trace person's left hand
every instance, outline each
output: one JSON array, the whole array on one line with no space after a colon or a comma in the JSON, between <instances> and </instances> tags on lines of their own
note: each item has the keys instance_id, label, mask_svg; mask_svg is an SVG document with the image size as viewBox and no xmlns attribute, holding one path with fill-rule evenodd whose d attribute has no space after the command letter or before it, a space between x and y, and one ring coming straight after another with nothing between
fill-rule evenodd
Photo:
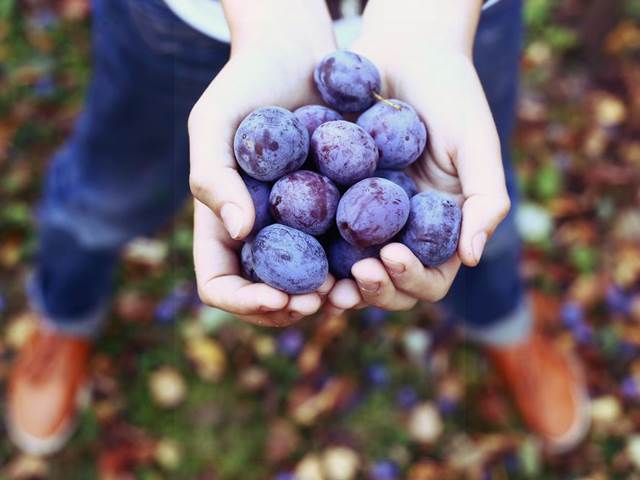
<instances>
[{"instance_id":1,"label":"person's left hand","mask_svg":"<svg viewBox=\"0 0 640 480\"><path fill-rule=\"evenodd\" d=\"M442 43L425 47L423 43L405 42L402 47L382 41L389 36L365 30L352 49L370 59L379 69L383 78L383 97L400 99L413 106L427 125L429 139L425 154L409 169L420 190L433 189L453 195L462 206L463 218L457 254L442 265L426 269L407 247L399 243L389 244L381 250L380 259L369 258L356 263L351 270L355 280L348 279L337 282L329 296L329 310L343 310L371 305L388 310L404 310L412 308L418 301L436 302L446 295L461 265L474 266L479 263L486 241L511 208L502 165L499 139L489 107L471 59L470 51Z\"/></svg>"}]
</instances>

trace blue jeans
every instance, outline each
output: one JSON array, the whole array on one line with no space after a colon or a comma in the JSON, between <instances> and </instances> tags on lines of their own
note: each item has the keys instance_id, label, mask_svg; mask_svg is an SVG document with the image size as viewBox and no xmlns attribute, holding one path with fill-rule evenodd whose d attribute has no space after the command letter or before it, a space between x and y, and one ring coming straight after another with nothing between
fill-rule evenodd
<instances>
[{"instance_id":1,"label":"blue jeans","mask_svg":"<svg viewBox=\"0 0 640 480\"><path fill-rule=\"evenodd\" d=\"M462 267L444 302L455 317L462 322L467 332L478 340L493 343L509 343L519 340L528 334L532 321L528 306L525 301L524 285L520 275L521 243L515 224L515 215L518 205L518 184L511 157L511 139L515 125L519 78L519 64L523 32L521 0L503 0L483 13L474 44L474 62L490 106L499 135L508 191L512 204L511 212L498 227L487 245L480 264L474 268Z\"/></svg>"},{"instance_id":2,"label":"blue jeans","mask_svg":"<svg viewBox=\"0 0 640 480\"><path fill-rule=\"evenodd\" d=\"M162 0L94 0L92 39L94 70L84 109L70 138L53 159L46 181L40 215L40 237L37 267L30 286L31 300L54 327L76 334L90 335L95 333L101 321L110 292L113 275L122 246L135 236L151 234L170 219L183 203L188 191L188 158L187 117L192 106L229 57L229 46L205 36L185 24L166 7ZM518 272L519 243L510 216L487 248L486 258L477 269L462 271L452 292L450 305L470 326L485 327L504 320L522 301L522 288ZM511 194L515 196L515 183L508 156L508 144L513 125L521 28L519 17L521 0L504 0L483 14L476 49L478 68L500 131Z\"/></svg>"}]
</instances>

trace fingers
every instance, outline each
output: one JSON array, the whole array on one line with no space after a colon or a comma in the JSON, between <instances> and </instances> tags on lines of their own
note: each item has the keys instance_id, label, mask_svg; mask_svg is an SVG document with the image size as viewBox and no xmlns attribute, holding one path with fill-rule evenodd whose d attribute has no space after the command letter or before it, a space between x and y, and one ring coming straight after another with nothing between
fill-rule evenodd
<instances>
[{"instance_id":1,"label":"fingers","mask_svg":"<svg viewBox=\"0 0 640 480\"><path fill-rule=\"evenodd\" d=\"M203 302L207 304L235 314L252 314L258 312L278 311L284 309L288 303L287 295L265 284L253 284L238 276L228 275L211 279L198 283L198 292Z\"/></svg>"},{"instance_id":2,"label":"fingers","mask_svg":"<svg viewBox=\"0 0 640 480\"><path fill-rule=\"evenodd\" d=\"M331 291L335 284L335 278L329 274L326 279L324 283L318 288L317 293L324 302Z\"/></svg>"},{"instance_id":3,"label":"fingers","mask_svg":"<svg viewBox=\"0 0 640 480\"><path fill-rule=\"evenodd\" d=\"M286 309L290 314L298 317L298 319L315 314L320 308L322 304L322 299L317 293L311 293L313 294L295 295L290 297L290 300L286 307Z\"/></svg>"},{"instance_id":4,"label":"fingers","mask_svg":"<svg viewBox=\"0 0 640 480\"><path fill-rule=\"evenodd\" d=\"M254 325L262 327L275 328L284 328L293 325L299 321L302 317L297 314L286 311L276 312L276 313L260 315L237 315L236 318L244 322L253 324Z\"/></svg>"},{"instance_id":5,"label":"fingers","mask_svg":"<svg viewBox=\"0 0 640 480\"><path fill-rule=\"evenodd\" d=\"M337 281L330 293L325 311L340 313L345 310L356 309L370 305L391 311L399 311L411 309L419 300L434 302L441 300L447 293L461 265L460 259L456 256L436 268L425 268L407 247L401 244L389 244L381 250L381 260L371 258L362 260L352 267L352 273L355 279L345 279Z\"/></svg>"},{"instance_id":6,"label":"fingers","mask_svg":"<svg viewBox=\"0 0 640 480\"><path fill-rule=\"evenodd\" d=\"M378 259L369 258L357 262L352 268L352 272L360 291L361 296L366 303L386 310L395 311L407 310L413 307L417 302L417 298L408 295L398 290L385 269L383 265Z\"/></svg>"},{"instance_id":7,"label":"fingers","mask_svg":"<svg viewBox=\"0 0 640 480\"><path fill-rule=\"evenodd\" d=\"M300 295L288 295L263 283L252 283L238 275L239 265L236 248L238 243L229 238L221 223L206 206L195 200L194 219L194 261L199 295L204 303L234 313L244 320L257 325L272 326L285 326L317 312L332 289L335 281L330 274L317 292Z\"/></svg>"},{"instance_id":8,"label":"fingers","mask_svg":"<svg viewBox=\"0 0 640 480\"><path fill-rule=\"evenodd\" d=\"M283 309L289 301L288 295L264 284L253 284L239 276L239 264L236 249L236 243L229 238L221 223L205 205L196 200L194 212L194 263L199 295L205 303L237 314L252 314Z\"/></svg>"},{"instance_id":9,"label":"fingers","mask_svg":"<svg viewBox=\"0 0 640 480\"><path fill-rule=\"evenodd\" d=\"M317 313L322 306L323 302L322 294L317 293L312 293L308 294L291 296L289 301L284 309L276 312L260 314L238 315L237 318L243 321L259 326L280 328L289 326L294 324L306 317Z\"/></svg>"},{"instance_id":10,"label":"fingers","mask_svg":"<svg viewBox=\"0 0 640 480\"><path fill-rule=\"evenodd\" d=\"M461 265L460 259L456 255L440 266L433 268L425 268L421 263L405 245L396 243L385 246L381 251L380 260L371 258L362 260L352 267L352 273L355 279L345 279L337 281L329 295L325 313L341 313L345 310L356 309L370 305L392 311L410 310L419 300L433 303L442 299L450 288Z\"/></svg>"},{"instance_id":11,"label":"fingers","mask_svg":"<svg viewBox=\"0 0 640 480\"><path fill-rule=\"evenodd\" d=\"M321 295L317 293L312 293L308 294L291 296L285 307L272 312L256 313L242 313L236 312L237 319L259 326L280 328L289 326L294 324L306 317L313 315L319 311L323 304L323 300ZM253 284L257 286L263 284Z\"/></svg>"},{"instance_id":12,"label":"fingers","mask_svg":"<svg viewBox=\"0 0 640 480\"><path fill-rule=\"evenodd\" d=\"M283 313L287 316L284 321L288 324L296 322L305 317L310 316L318 312L324 303L335 283L335 280L330 274L324 283L319 288L316 292L308 294L296 295L292 295ZM269 315L275 323L274 326L285 326L281 324L280 315Z\"/></svg>"},{"instance_id":13,"label":"fingers","mask_svg":"<svg viewBox=\"0 0 640 480\"><path fill-rule=\"evenodd\" d=\"M404 244L394 243L384 247L379 255L393 283L397 289L414 298L432 303L441 300L447 293L461 265L460 260L456 255L440 266L433 268L425 268L422 264Z\"/></svg>"},{"instance_id":14,"label":"fingers","mask_svg":"<svg viewBox=\"0 0 640 480\"><path fill-rule=\"evenodd\" d=\"M255 219L255 212L252 200L241 177L235 169L230 167L212 167L204 171L197 168L192 165L192 169L190 177L190 186L193 196L207 206L221 219L228 234L232 238L238 240L245 238L252 230ZM202 151L200 156L205 157Z\"/></svg>"},{"instance_id":15,"label":"fingers","mask_svg":"<svg viewBox=\"0 0 640 480\"><path fill-rule=\"evenodd\" d=\"M245 107L232 102L237 95L231 95L228 74L224 69L202 96L192 110L189 119L190 159L191 163L190 178L190 187L194 197L211 209L222 221L231 238L242 239L249 234L253 226L255 215L252 199L237 169L232 145L235 129L241 120Z\"/></svg>"},{"instance_id":16,"label":"fingers","mask_svg":"<svg viewBox=\"0 0 640 480\"><path fill-rule=\"evenodd\" d=\"M290 296L290 300L285 309L288 315L288 319L294 322L318 312L324 303L335 283L335 279L329 274L325 281L316 292L308 294Z\"/></svg>"},{"instance_id":17,"label":"fingers","mask_svg":"<svg viewBox=\"0 0 640 480\"><path fill-rule=\"evenodd\" d=\"M350 279L343 279L336 282L333 288L329 294L328 300L331 306L335 307L336 310L349 310L354 308L362 302L362 297L358 288L354 280Z\"/></svg>"},{"instance_id":18,"label":"fingers","mask_svg":"<svg viewBox=\"0 0 640 480\"><path fill-rule=\"evenodd\" d=\"M497 227L507 214L510 208L510 200L506 192L501 195L473 195L465 200L462 208L463 217L458 250L459 255L465 265L474 266L479 263L487 241Z\"/></svg>"}]
</instances>

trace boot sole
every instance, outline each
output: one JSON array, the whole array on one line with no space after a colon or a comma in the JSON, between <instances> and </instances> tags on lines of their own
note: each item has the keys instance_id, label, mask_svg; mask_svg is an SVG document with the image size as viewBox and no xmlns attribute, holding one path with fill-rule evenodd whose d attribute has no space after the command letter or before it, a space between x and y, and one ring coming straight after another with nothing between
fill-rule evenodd
<instances>
[{"instance_id":1,"label":"boot sole","mask_svg":"<svg viewBox=\"0 0 640 480\"><path fill-rule=\"evenodd\" d=\"M79 390L76 399L76 414L55 434L47 438L37 437L32 435L20 428L12 422L10 413L6 412L5 419L8 436L13 443L24 453L35 456L48 456L59 452L67 443L75 431L77 426L77 413L88 407L90 400L90 386L86 385Z\"/></svg>"},{"instance_id":2,"label":"boot sole","mask_svg":"<svg viewBox=\"0 0 640 480\"><path fill-rule=\"evenodd\" d=\"M574 357L570 355L567 359L569 363L570 369L574 372L579 384L583 386L574 392L574 397L578 406L578 416L575 422L567 432L559 437L545 440L545 448L549 454L556 455L560 455L568 452L574 449L587 435L591 427L591 400L585 386L586 385L584 372Z\"/></svg>"}]
</instances>

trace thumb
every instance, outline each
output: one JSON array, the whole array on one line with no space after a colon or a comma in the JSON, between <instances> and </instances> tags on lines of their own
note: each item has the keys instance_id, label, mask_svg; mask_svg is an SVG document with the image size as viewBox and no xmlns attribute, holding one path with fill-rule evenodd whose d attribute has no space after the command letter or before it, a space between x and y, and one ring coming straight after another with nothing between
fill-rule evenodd
<instances>
[{"instance_id":1,"label":"thumb","mask_svg":"<svg viewBox=\"0 0 640 480\"><path fill-rule=\"evenodd\" d=\"M224 166L217 166L203 171L192 167L190 178L190 186L193 196L205 205L218 216L232 239L239 240L245 238L252 230L255 219L255 211L252 199L241 177L234 167Z\"/></svg>"},{"instance_id":2,"label":"thumb","mask_svg":"<svg viewBox=\"0 0 640 480\"><path fill-rule=\"evenodd\" d=\"M228 96L221 93L214 81L193 108L189 118L190 172L190 186L193 196L208 207L222 222L231 238L238 240L245 238L251 232L255 219L255 211L252 199L237 169L232 145L235 127L239 124L241 117L237 112L242 109L229 105Z\"/></svg>"},{"instance_id":3,"label":"thumb","mask_svg":"<svg viewBox=\"0 0 640 480\"><path fill-rule=\"evenodd\" d=\"M463 263L468 266L475 266L479 263L487 241L498 225L506 216L510 208L510 201L506 186L503 168L500 141L488 104L478 81L471 84L476 90L472 96L468 111L465 119L466 123L455 161L456 167L464 196L462 225L459 246L459 255Z\"/></svg>"},{"instance_id":4,"label":"thumb","mask_svg":"<svg viewBox=\"0 0 640 480\"><path fill-rule=\"evenodd\" d=\"M508 213L510 206L509 197L505 194L493 195L475 194L465 199L462 207L463 219L458 250L461 259L464 264L472 267L478 264L482 256L487 241L491 236L495 229Z\"/></svg>"}]
</instances>

